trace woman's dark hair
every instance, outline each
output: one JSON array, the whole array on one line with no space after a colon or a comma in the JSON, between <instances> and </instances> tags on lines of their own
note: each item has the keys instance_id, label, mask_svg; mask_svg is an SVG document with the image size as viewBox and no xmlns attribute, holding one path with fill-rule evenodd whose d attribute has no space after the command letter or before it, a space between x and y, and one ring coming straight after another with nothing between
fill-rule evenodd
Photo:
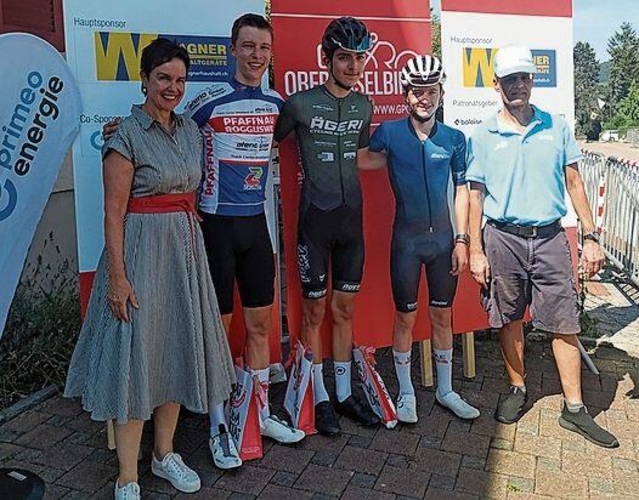
<instances>
[{"instance_id":1,"label":"woman's dark hair","mask_svg":"<svg viewBox=\"0 0 639 500\"><path fill-rule=\"evenodd\" d=\"M242 27L253 27L255 28L269 31L272 39L274 32L270 23L261 15L251 13L247 13L236 19L233 24L231 34L231 43L235 45L239 36L239 32Z\"/></svg>"},{"instance_id":2,"label":"woman's dark hair","mask_svg":"<svg viewBox=\"0 0 639 500\"><path fill-rule=\"evenodd\" d=\"M141 71L148 76L157 67L175 58L182 60L185 65L187 73L190 65L190 59L188 53L185 48L166 38L157 38L144 48L142 52L141 63Z\"/></svg>"}]
</instances>

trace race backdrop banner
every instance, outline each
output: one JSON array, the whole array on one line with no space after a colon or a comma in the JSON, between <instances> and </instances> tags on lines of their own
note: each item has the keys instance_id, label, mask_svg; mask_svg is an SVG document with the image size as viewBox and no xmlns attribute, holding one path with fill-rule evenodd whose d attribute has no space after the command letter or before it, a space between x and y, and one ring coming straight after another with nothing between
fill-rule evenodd
<instances>
[{"instance_id":1,"label":"race backdrop banner","mask_svg":"<svg viewBox=\"0 0 639 500\"><path fill-rule=\"evenodd\" d=\"M188 101L212 83L227 81L235 74L235 63L230 54L230 33L234 19L247 12L264 14L264 0L235 0L222 5L204 0L182 0L179 4L179 15L166 14L175 11L176 4L167 0L160 0L145 4L122 0L64 0L65 34L68 62L78 81L83 102L80 134L73 146L73 153L81 293L84 310L88 301L94 274L104 244L103 225L103 193L101 167L102 126L114 117L129 115L132 104L143 102L139 74L141 51L148 43L160 36L174 40L186 47L191 59L186 94L178 110L182 110ZM234 332L230 337L234 355L240 355L244 342L241 314L234 314ZM267 212L274 250L277 244L273 197L268 195ZM280 358L280 324L278 316L272 342L273 358Z\"/></svg>"},{"instance_id":2,"label":"race backdrop banner","mask_svg":"<svg viewBox=\"0 0 639 500\"><path fill-rule=\"evenodd\" d=\"M79 91L66 63L58 51L42 39L28 34L13 33L0 35L0 71L2 75L0 109L1 139L0 150L0 263L0 337L3 332L7 316L35 230L57 178L65 156L78 131L81 107Z\"/></svg>"},{"instance_id":3,"label":"race backdrop banner","mask_svg":"<svg viewBox=\"0 0 639 500\"><path fill-rule=\"evenodd\" d=\"M410 56L430 52L430 11L428 2L374 0L367 2L333 0L311 5L295 0L272 0L272 15L275 32L275 88L286 97L294 93L323 83L329 75L321 60L320 40L324 29L332 19L345 15L354 16L364 21L373 35L374 45L369 53L365 73L357 89L371 96L375 103L373 123L408 115L398 80L398 72ZM391 346L395 311L390 286L390 252L391 230L395 208L386 170L359 173L363 187L366 256L363 283L357 298L354 333L359 345ZM286 264L288 327L293 338L299 338L301 319L301 293L297 264L296 242L299 195L298 174L301 170L295 140L287 139L280 144L284 231L284 256ZM455 331L464 332L486 326L486 316L478 304L478 289L467 274L462 280L455 306ZM420 306L414 334L417 340L430 337L426 289L423 283L420 292ZM330 355L330 307L322 330L324 355Z\"/></svg>"}]
</instances>

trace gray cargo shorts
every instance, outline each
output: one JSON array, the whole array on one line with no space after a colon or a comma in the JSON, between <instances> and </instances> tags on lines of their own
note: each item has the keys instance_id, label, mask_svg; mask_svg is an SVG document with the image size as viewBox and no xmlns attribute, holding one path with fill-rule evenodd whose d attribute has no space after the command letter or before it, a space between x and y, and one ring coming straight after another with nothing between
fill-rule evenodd
<instances>
[{"instance_id":1,"label":"gray cargo shorts","mask_svg":"<svg viewBox=\"0 0 639 500\"><path fill-rule=\"evenodd\" d=\"M537 329L560 334L576 334L580 332L578 301L569 244L564 230L559 223L544 228L534 237L525 237L509 233L490 224L485 225L483 235L485 252L490 265L491 276L489 287L481 290L481 302L488 315L490 326L494 328L500 328L509 323L523 318L527 306L530 305L533 325Z\"/></svg>"}]
</instances>

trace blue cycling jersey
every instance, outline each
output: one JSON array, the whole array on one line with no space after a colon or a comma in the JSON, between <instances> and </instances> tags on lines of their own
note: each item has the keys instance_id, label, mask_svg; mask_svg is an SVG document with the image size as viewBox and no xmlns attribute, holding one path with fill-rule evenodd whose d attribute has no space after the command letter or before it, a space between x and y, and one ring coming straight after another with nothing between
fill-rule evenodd
<instances>
[{"instance_id":1,"label":"blue cycling jersey","mask_svg":"<svg viewBox=\"0 0 639 500\"><path fill-rule=\"evenodd\" d=\"M203 140L204 172L200 193L199 209L207 213L230 216L251 216L263 213L266 187L275 124L284 101L277 92L260 87L250 87L234 79L227 83L217 83L210 86L188 104L185 113L199 125Z\"/></svg>"},{"instance_id":2,"label":"blue cycling jersey","mask_svg":"<svg viewBox=\"0 0 639 500\"><path fill-rule=\"evenodd\" d=\"M384 122L375 130L370 140L370 150L376 152L386 151L390 180L396 202L395 228L449 234L456 228L454 206L455 187L465 184L466 158L466 140L464 134L437 121L426 141L420 141L408 117L396 120Z\"/></svg>"}]
</instances>

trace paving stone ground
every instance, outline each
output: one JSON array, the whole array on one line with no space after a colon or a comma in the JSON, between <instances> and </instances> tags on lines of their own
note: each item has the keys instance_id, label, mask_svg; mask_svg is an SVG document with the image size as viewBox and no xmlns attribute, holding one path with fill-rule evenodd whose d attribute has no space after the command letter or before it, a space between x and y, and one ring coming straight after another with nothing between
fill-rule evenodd
<instances>
[{"instance_id":1,"label":"paving stone ground","mask_svg":"<svg viewBox=\"0 0 639 500\"><path fill-rule=\"evenodd\" d=\"M426 498L438 499L639 498L639 362L637 348L639 344L639 310L636 291L608 272L601 281L590 284L586 307L600 336L599 344L588 344L600 375L583 371L585 401L596 420L616 434L622 446L614 450L604 450L561 428L556 421L561 402L559 382L548 340L527 342L528 385L533 403L519 423L509 426L497 423L491 415L507 386L496 337L488 332L476 335L477 375L474 379L463 379L460 357L455 358L455 387L482 410L481 418L471 423L460 421L435 404L433 388L417 389L420 419L417 425L400 425L394 430L362 428L342 419L344 434L335 440L315 435L290 448L266 441L262 459L248 463L238 471L223 473L214 468L207 446L208 417L184 413L178 427L174 447L201 476L204 488L196 495L179 495L167 483L150 475L152 426L145 428L140 465L141 487L145 498L260 499L312 498L377 499ZM112 498L117 468L116 454L106 449L105 425L91 421L77 403L54 396L0 426L0 467L24 468L36 472L47 482L46 499ZM378 351L379 368L393 395L396 390L390 352ZM413 376L418 387L418 352L414 351ZM274 401L282 400L284 386L274 386Z\"/></svg>"},{"instance_id":2,"label":"paving stone ground","mask_svg":"<svg viewBox=\"0 0 639 500\"><path fill-rule=\"evenodd\" d=\"M628 353L632 357L639 358L639 306L639 290L613 268L609 267L602 273L601 277L587 285L589 292L586 296L585 306L587 311L595 320L595 335L598 344L609 344Z\"/></svg>"}]
</instances>

